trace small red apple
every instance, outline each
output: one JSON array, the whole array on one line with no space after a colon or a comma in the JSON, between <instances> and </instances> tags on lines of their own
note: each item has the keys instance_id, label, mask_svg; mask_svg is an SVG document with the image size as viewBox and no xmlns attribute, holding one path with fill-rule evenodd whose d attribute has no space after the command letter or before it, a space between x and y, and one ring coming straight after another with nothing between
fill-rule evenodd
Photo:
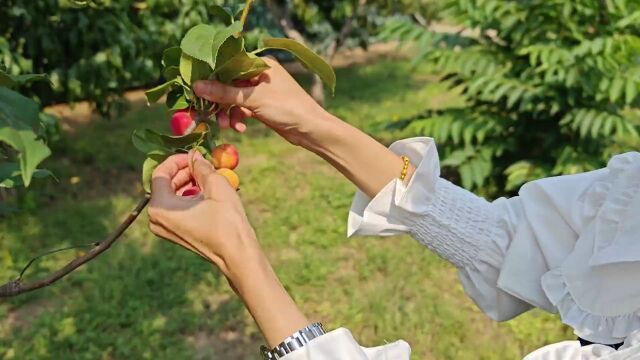
<instances>
[{"instance_id":1,"label":"small red apple","mask_svg":"<svg viewBox=\"0 0 640 360\"><path fill-rule=\"evenodd\" d=\"M239 155L238 151L236 147L230 144L222 144L214 148L211 155L213 164L216 169L220 169L224 168L232 170L238 166L239 162Z\"/></svg>"},{"instance_id":2,"label":"small red apple","mask_svg":"<svg viewBox=\"0 0 640 360\"><path fill-rule=\"evenodd\" d=\"M172 116L170 126L173 134L177 136L183 136L191 133L196 127L196 123L197 113L193 110L185 110L177 110Z\"/></svg>"},{"instance_id":3,"label":"small red apple","mask_svg":"<svg viewBox=\"0 0 640 360\"><path fill-rule=\"evenodd\" d=\"M184 190L181 195L182 196L184 197L189 196L195 196L199 194L200 194L200 190L197 186L193 186Z\"/></svg>"}]
</instances>

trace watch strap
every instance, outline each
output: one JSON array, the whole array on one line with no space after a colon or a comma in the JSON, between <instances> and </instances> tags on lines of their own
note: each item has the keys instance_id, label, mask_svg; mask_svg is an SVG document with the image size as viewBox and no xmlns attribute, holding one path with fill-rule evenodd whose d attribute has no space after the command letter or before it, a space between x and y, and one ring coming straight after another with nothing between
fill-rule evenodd
<instances>
[{"instance_id":1,"label":"watch strap","mask_svg":"<svg viewBox=\"0 0 640 360\"><path fill-rule=\"evenodd\" d=\"M274 348L270 350L265 346L261 346L261 352L265 360L270 360L279 359L303 347L312 340L326 333L321 323L312 323L312 324L294 333Z\"/></svg>"}]
</instances>

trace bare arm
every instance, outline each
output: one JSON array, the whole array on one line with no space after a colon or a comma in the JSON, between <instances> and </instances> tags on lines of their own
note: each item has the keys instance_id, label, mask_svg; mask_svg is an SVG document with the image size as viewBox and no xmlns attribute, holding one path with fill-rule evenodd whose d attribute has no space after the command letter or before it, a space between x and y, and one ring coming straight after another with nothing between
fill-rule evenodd
<instances>
[{"instance_id":1,"label":"bare arm","mask_svg":"<svg viewBox=\"0 0 640 360\"><path fill-rule=\"evenodd\" d=\"M321 121L314 121L315 129L300 145L325 159L360 189L370 197L374 197L378 193L392 180L399 177L404 164L402 158L397 155L368 135L327 112L323 112ZM411 164L405 181L409 180L415 169Z\"/></svg>"}]
</instances>

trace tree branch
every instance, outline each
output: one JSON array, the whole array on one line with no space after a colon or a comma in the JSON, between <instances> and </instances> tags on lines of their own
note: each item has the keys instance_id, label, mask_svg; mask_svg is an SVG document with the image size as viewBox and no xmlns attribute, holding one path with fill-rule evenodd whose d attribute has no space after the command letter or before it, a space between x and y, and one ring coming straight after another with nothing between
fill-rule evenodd
<instances>
[{"instance_id":1,"label":"tree branch","mask_svg":"<svg viewBox=\"0 0 640 360\"><path fill-rule=\"evenodd\" d=\"M242 13L240 21L243 27L244 27L249 13L253 2L255 0L246 0L245 2L245 6Z\"/></svg>"},{"instance_id":2,"label":"tree branch","mask_svg":"<svg viewBox=\"0 0 640 360\"><path fill-rule=\"evenodd\" d=\"M133 223L149 202L150 198L149 194L146 194L122 223L106 238L84 255L76 258L63 267L55 271L44 277L29 283L22 282L22 275L17 279L0 286L0 298L10 297L15 296L51 285L77 269L83 265L91 261L110 248Z\"/></svg>"}]
</instances>

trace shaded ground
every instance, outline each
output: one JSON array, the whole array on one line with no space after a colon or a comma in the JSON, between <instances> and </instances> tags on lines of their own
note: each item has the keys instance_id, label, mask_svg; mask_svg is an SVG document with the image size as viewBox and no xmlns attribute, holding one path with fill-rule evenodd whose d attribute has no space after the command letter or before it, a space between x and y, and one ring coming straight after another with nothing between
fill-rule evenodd
<instances>
[{"instance_id":1,"label":"shaded ground","mask_svg":"<svg viewBox=\"0 0 640 360\"><path fill-rule=\"evenodd\" d=\"M354 188L317 157L295 148L254 122L247 136L224 135L239 146L241 157L242 196L250 218L282 281L306 313L330 327L347 326L364 345L376 345L403 337L413 346L415 359L514 359L544 344L572 337L554 316L534 312L502 325L490 321L468 300L457 281L453 268L407 237L345 239L345 222ZM255 359L261 338L252 320L216 270L199 258L153 237L148 231L144 214L115 247L102 257L50 288L0 303L0 359ZM45 164L60 177L60 184L37 182L33 193L24 199L25 213L0 221L0 279L11 279L30 256L45 249L100 239L123 218L141 194L138 177L142 158L129 143L133 128L153 127L167 132L167 115L161 107L136 107L121 119L77 123L55 148L56 157ZM382 62L338 70L338 95L328 103L330 110L361 128L390 118L407 116L429 104L438 106L453 101L425 70L411 68L407 62ZM31 275L59 265L66 260L65 255L44 260Z\"/></svg>"}]
</instances>

